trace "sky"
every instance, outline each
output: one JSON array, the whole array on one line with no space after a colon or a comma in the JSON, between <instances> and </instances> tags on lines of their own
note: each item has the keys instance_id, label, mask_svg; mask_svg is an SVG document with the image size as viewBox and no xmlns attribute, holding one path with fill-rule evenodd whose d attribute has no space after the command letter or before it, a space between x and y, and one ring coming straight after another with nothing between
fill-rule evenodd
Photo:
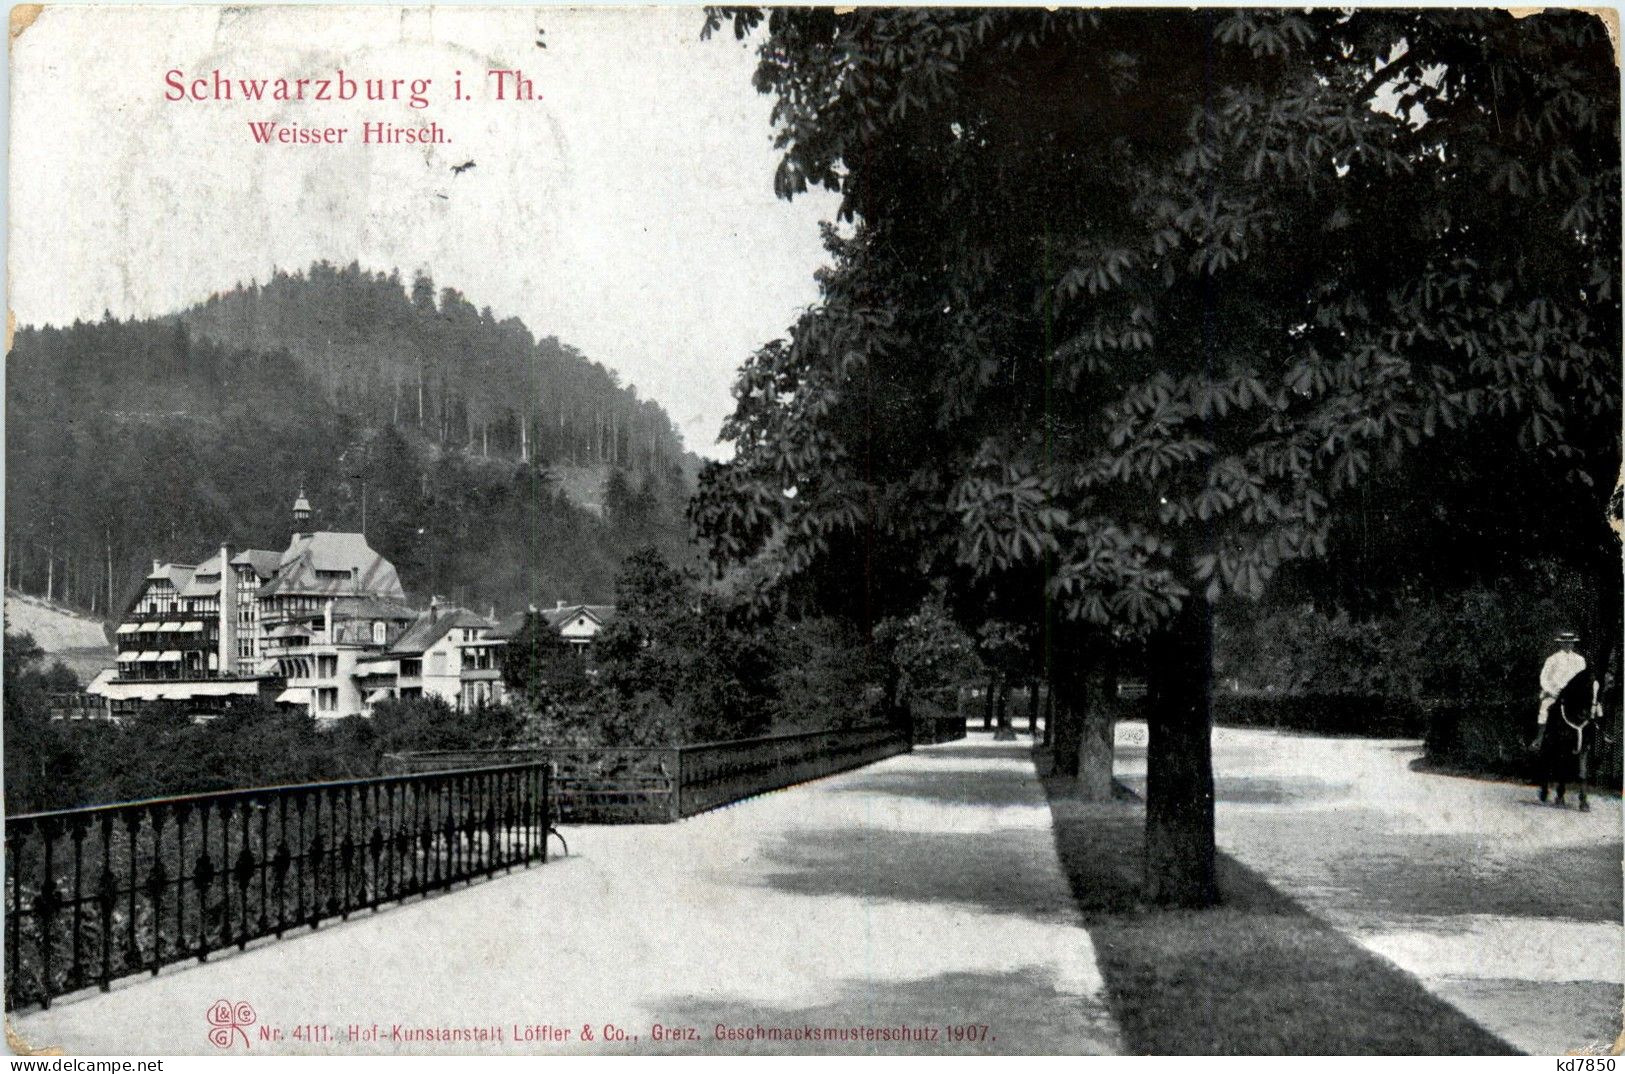
<instances>
[{"instance_id":1,"label":"sky","mask_svg":"<svg viewBox=\"0 0 1625 1074\"><path fill-rule=\"evenodd\" d=\"M323 260L412 275L420 269L501 317L517 315L538 335L557 335L664 405L696 452L726 455L715 441L738 365L817 297L812 272L825 261L817 223L835 215L835 197L819 190L788 203L773 197L772 101L751 88L755 42L737 43L729 29L702 43L698 8L509 9L52 7L15 41L12 58L10 308L19 326L170 313L235 285ZM365 93L365 79L428 79L427 107L412 107L410 84L394 101L317 101L314 81L296 102L170 99L218 70L225 79L328 79L336 96L340 69ZM249 124L268 122L348 130L340 144L257 144ZM359 144L367 121L422 130L437 123L447 144ZM498 100L492 70L519 70L534 83L536 98ZM465 100L456 99L453 80L460 70Z\"/></svg>"}]
</instances>

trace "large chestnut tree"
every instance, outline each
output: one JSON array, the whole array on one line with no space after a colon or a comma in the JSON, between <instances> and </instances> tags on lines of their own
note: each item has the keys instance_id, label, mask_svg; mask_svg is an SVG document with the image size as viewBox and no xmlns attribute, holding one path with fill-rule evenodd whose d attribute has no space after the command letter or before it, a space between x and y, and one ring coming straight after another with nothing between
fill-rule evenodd
<instances>
[{"instance_id":1,"label":"large chestnut tree","mask_svg":"<svg viewBox=\"0 0 1625 1074\"><path fill-rule=\"evenodd\" d=\"M1606 584L1618 586L1619 554L1603 514L1619 466L1620 382L1618 75L1606 30L1594 16L1554 11L1518 20L1500 11L807 9L712 9L706 28L760 37L756 88L773 96L781 197L824 186L842 197L819 302L743 365L726 437L735 455L707 469L692 514L719 563L745 564L764 597L796 587L878 619L933 578L948 578L961 610L1033 625L1057 691L1059 764L1076 772L1079 742L1110 748L1087 720L1086 671L1103 638L1143 637L1150 670L1146 896L1165 905L1204 906L1215 900L1210 691L1213 608L1260 595L1287 563L1337 554L1326 542L1352 493L1379 473L1514 447L1544 478L1530 509L1566 512Z\"/></svg>"}]
</instances>

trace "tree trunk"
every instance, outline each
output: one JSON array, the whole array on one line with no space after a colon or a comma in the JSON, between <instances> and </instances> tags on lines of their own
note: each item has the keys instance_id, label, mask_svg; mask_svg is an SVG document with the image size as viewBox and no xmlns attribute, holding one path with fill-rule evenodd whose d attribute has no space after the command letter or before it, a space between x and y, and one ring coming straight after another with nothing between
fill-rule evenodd
<instances>
[{"instance_id":1,"label":"tree trunk","mask_svg":"<svg viewBox=\"0 0 1625 1074\"><path fill-rule=\"evenodd\" d=\"M1054 728L1051 738L1053 762L1052 775L1073 779L1078 778L1084 714L1088 699L1087 671L1081 645L1058 643L1051 671L1052 712L1051 718Z\"/></svg>"},{"instance_id":2,"label":"tree trunk","mask_svg":"<svg viewBox=\"0 0 1625 1074\"><path fill-rule=\"evenodd\" d=\"M993 726L995 703L995 695L998 682L998 678L996 674L989 678L986 690L983 717L983 730L991 730Z\"/></svg>"},{"instance_id":3,"label":"tree trunk","mask_svg":"<svg viewBox=\"0 0 1625 1074\"><path fill-rule=\"evenodd\" d=\"M1217 904L1214 828L1214 793L1211 734L1212 609L1206 601L1193 594L1172 623L1153 636L1149 650L1151 674L1147 698L1149 733L1145 849L1145 897L1162 906L1201 908Z\"/></svg>"},{"instance_id":4,"label":"tree trunk","mask_svg":"<svg viewBox=\"0 0 1625 1074\"><path fill-rule=\"evenodd\" d=\"M1013 740L1016 736L1011 723L1009 709L1009 700L1011 689L1009 675L1001 675L996 708L996 724L997 728L995 736L996 740Z\"/></svg>"},{"instance_id":5,"label":"tree trunk","mask_svg":"<svg viewBox=\"0 0 1625 1074\"><path fill-rule=\"evenodd\" d=\"M1040 684L1037 678L1028 679L1027 687L1028 693L1028 732L1032 737L1037 738L1040 712Z\"/></svg>"},{"instance_id":6,"label":"tree trunk","mask_svg":"<svg viewBox=\"0 0 1625 1074\"><path fill-rule=\"evenodd\" d=\"M1052 744L1055 715L1055 691L1052 678L1046 680L1045 687L1043 722L1043 744L1047 746Z\"/></svg>"},{"instance_id":7,"label":"tree trunk","mask_svg":"<svg viewBox=\"0 0 1625 1074\"><path fill-rule=\"evenodd\" d=\"M1078 789L1082 797L1095 801L1111 801L1113 793L1115 719L1114 700L1101 679L1097 678L1090 682L1088 701L1081 724L1078 763Z\"/></svg>"}]
</instances>

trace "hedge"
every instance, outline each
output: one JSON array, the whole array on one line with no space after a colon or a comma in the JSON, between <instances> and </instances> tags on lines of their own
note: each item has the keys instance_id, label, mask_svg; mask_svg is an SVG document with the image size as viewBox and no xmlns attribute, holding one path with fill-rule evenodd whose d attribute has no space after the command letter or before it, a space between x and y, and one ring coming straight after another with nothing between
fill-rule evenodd
<instances>
[{"instance_id":1,"label":"hedge","mask_svg":"<svg viewBox=\"0 0 1625 1074\"><path fill-rule=\"evenodd\" d=\"M1276 695L1216 691L1212 698L1214 723L1221 726L1256 727L1307 732L1328 735L1385 738L1415 738L1423 735L1426 724L1422 707L1413 699L1347 694Z\"/></svg>"},{"instance_id":2,"label":"hedge","mask_svg":"<svg viewBox=\"0 0 1625 1074\"><path fill-rule=\"evenodd\" d=\"M1434 702L1427 704L1426 764L1432 767L1496 777L1531 779L1534 773L1534 757L1529 745L1536 735L1537 701L1522 698L1511 701L1490 701ZM1617 713L1592 752L1592 782L1618 790L1622 781L1622 725Z\"/></svg>"}]
</instances>

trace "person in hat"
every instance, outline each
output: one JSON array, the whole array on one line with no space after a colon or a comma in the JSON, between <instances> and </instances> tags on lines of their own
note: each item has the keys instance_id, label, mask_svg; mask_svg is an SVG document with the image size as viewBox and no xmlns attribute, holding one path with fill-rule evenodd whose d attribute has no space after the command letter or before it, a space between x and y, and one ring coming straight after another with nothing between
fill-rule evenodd
<instances>
[{"instance_id":1,"label":"person in hat","mask_svg":"<svg viewBox=\"0 0 1625 1074\"><path fill-rule=\"evenodd\" d=\"M1556 784L1555 804L1563 805L1567 783L1578 783L1580 810L1589 809L1585 784L1590 749L1595 737L1592 726L1598 703L1598 688L1583 656L1577 651L1578 635L1566 630L1556 637L1558 648L1546 661L1540 673L1541 701L1537 718L1538 730L1534 745L1538 755L1539 801L1547 802L1551 785Z\"/></svg>"}]
</instances>

